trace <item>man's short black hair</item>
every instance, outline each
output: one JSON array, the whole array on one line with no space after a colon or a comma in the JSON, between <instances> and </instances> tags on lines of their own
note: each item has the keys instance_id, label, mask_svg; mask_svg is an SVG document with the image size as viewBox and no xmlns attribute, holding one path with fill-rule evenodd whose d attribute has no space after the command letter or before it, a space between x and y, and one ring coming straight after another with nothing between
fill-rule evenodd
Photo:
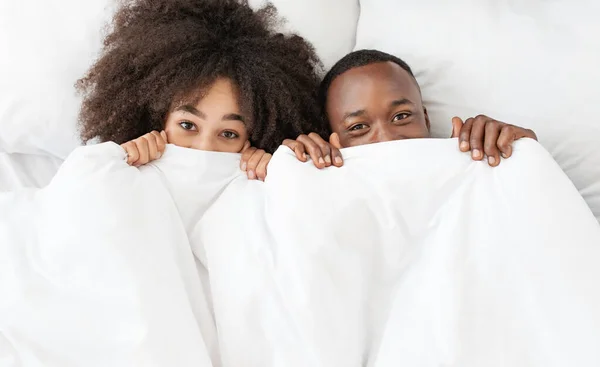
<instances>
[{"instance_id":1,"label":"man's short black hair","mask_svg":"<svg viewBox=\"0 0 600 367\"><path fill-rule=\"evenodd\" d=\"M341 59L332 67L323 80L320 85L319 98L320 103L324 113L327 99L327 93L333 80L338 76L349 70L359 67L382 62L392 62L398 65L409 73L415 79L414 75L411 69L406 62L395 56L381 51L365 49L356 51L350 53Z\"/></svg>"}]
</instances>

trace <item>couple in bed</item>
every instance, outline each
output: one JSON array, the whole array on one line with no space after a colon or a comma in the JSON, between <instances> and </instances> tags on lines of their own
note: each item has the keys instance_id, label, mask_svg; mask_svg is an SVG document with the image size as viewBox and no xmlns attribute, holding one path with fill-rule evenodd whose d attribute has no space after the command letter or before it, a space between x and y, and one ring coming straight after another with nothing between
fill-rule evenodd
<instances>
[{"instance_id":1,"label":"couple in bed","mask_svg":"<svg viewBox=\"0 0 600 367\"><path fill-rule=\"evenodd\" d=\"M430 137L430 121L422 100L419 86L409 66L397 57L373 50L355 51L336 63L321 83L318 72L320 64L311 45L296 35L287 36L274 31L277 21L276 10L270 5L254 12L245 1L174 0L160 1L139 0L121 8L114 17L112 31L106 38L102 56L77 84L84 97L80 118L83 141L95 139L119 142L128 154L128 163L139 166L161 157L167 143L189 148L212 151L242 153L241 167L250 179L265 179L271 154L282 144L292 149L299 160L306 161L310 157L317 168L344 165L340 148L387 141ZM480 115L463 121L457 117L452 119L453 137L458 137L459 150L470 153L475 160L487 159L490 166L498 166L501 157L510 158L512 142L523 137L537 138L532 131Z\"/></svg>"}]
</instances>

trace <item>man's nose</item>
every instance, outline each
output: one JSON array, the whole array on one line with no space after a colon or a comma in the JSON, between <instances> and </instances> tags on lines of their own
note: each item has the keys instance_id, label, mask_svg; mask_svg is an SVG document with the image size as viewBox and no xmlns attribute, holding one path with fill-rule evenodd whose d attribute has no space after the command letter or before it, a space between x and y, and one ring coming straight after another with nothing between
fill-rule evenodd
<instances>
[{"instance_id":1,"label":"man's nose","mask_svg":"<svg viewBox=\"0 0 600 367\"><path fill-rule=\"evenodd\" d=\"M390 141L399 140L394 134L394 133L391 128L383 124L378 124L377 128L376 129L375 134L372 135L372 139L371 143L386 142Z\"/></svg>"}]
</instances>

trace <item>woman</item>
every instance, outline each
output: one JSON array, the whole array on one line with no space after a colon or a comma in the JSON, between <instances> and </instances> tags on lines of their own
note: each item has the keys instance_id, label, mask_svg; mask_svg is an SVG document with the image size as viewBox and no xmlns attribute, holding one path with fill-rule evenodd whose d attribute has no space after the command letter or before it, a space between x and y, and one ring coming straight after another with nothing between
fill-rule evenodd
<instances>
[{"instance_id":1,"label":"woman","mask_svg":"<svg viewBox=\"0 0 600 367\"><path fill-rule=\"evenodd\" d=\"M264 179L270 154L287 138L293 138L306 131L320 131L323 127L317 99L319 62L311 45L297 35L285 36L273 30L278 20L274 6L270 5L254 12L245 1L223 0L140 0L125 4L117 12L113 20L111 31L105 39L101 57L77 84L84 97L80 118L81 136L85 142L94 139L119 143L128 152L128 163L139 166L159 157L167 142L184 147L216 151L242 153L241 168L246 170L249 178Z\"/></svg>"}]
</instances>

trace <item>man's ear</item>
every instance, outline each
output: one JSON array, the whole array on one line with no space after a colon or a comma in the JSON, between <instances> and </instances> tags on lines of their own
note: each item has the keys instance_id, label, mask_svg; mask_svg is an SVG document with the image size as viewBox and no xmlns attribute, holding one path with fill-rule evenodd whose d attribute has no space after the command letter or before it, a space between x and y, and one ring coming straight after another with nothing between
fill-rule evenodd
<instances>
[{"instance_id":1,"label":"man's ear","mask_svg":"<svg viewBox=\"0 0 600 367\"><path fill-rule=\"evenodd\" d=\"M430 121L427 110L424 106L423 109L425 120L426 126L428 130L429 132L430 130Z\"/></svg>"}]
</instances>

